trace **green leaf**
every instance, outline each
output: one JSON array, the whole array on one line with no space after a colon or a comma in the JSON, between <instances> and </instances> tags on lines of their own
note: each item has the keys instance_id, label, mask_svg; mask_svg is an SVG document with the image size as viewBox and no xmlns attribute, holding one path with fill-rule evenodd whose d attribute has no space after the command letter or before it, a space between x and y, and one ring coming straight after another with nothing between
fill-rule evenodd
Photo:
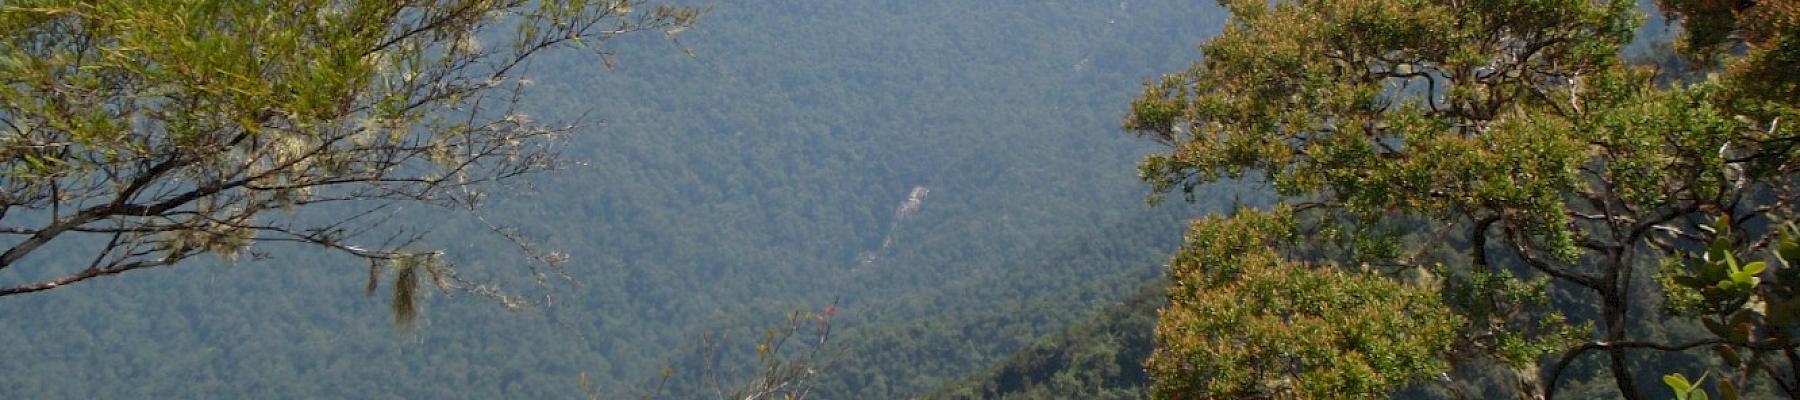
<instances>
[{"instance_id":1,"label":"green leaf","mask_svg":"<svg viewBox=\"0 0 1800 400\"><path fill-rule=\"evenodd\" d=\"M1747 271L1738 271L1731 274L1731 281L1738 286L1748 287L1749 286L1753 286L1756 282L1752 281L1756 278Z\"/></svg>"},{"instance_id":2,"label":"green leaf","mask_svg":"<svg viewBox=\"0 0 1800 400\"><path fill-rule=\"evenodd\" d=\"M1766 262L1758 261L1743 266L1743 272L1753 275L1759 275L1765 271L1767 266Z\"/></svg>"},{"instance_id":3,"label":"green leaf","mask_svg":"<svg viewBox=\"0 0 1800 400\"><path fill-rule=\"evenodd\" d=\"M1723 259L1729 267L1729 271L1730 271L1734 274L1742 271L1742 269L1735 257L1727 253L1723 258Z\"/></svg>"},{"instance_id":4,"label":"green leaf","mask_svg":"<svg viewBox=\"0 0 1800 400\"><path fill-rule=\"evenodd\" d=\"M1663 381L1678 394L1678 397L1685 397L1685 394L1691 390L1692 386L1688 380L1685 377L1678 373L1674 373L1663 376Z\"/></svg>"}]
</instances>

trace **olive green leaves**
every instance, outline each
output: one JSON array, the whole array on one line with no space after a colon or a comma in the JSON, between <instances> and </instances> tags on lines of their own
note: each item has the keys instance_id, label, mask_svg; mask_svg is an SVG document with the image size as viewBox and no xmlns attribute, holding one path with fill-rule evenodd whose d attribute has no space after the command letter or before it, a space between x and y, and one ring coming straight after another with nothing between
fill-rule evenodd
<instances>
[{"instance_id":1,"label":"olive green leaves","mask_svg":"<svg viewBox=\"0 0 1800 400\"><path fill-rule=\"evenodd\" d=\"M1709 398L1705 391L1700 388L1700 383L1706 381L1706 376L1702 375L1699 379L1693 382L1689 382L1683 375L1677 373L1665 375L1663 380L1671 389L1674 393L1674 398L1678 400L1706 400Z\"/></svg>"}]
</instances>

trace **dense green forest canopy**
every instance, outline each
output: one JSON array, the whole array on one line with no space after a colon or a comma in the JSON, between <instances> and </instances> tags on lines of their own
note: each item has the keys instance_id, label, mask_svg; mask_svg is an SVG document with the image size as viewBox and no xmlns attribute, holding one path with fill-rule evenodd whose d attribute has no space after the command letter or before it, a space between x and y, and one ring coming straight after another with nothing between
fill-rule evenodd
<instances>
[{"instance_id":1,"label":"dense green forest canopy","mask_svg":"<svg viewBox=\"0 0 1800 400\"><path fill-rule=\"evenodd\" d=\"M216 260L138 271L128 279L98 280L0 303L0 398L256 397L357 398L576 397L583 373L607 398L646 392L664 366L674 367L669 397L693 397L694 341L704 332L729 332L746 354L761 327L797 308L814 311L839 298L834 343L843 354L819 384L826 398L890 398L925 394L1124 298L1156 277L1184 219L1237 202L1258 202L1259 194L1224 189L1195 207L1146 208L1130 167L1150 146L1117 135L1117 116L1138 82L1197 57L1193 44L1215 31L1225 15L1209 2L1151 1L969 4L951 1L770 1L715 3L694 27L673 35L622 36L606 43L611 65L580 51L554 52L518 67L526 85L519 111L534 121L581 124L558 147L564 168L495 188L475 216L406 208L394 218L428 223L423 242L442 250L466 280L493 285L531 303L516 310L461 292L424 291L416 330L395 330L386 298L364 296L368 268L355 258L301 249L270 249L266 259ZM528 255L487 224L508 223L535 249L562 251L571 280L519 272ZM929 190L915 211L900 219L895 210L920 186ZM41 278L10 269L0 274L8 282Z\"/></svg>"}]
</instances>

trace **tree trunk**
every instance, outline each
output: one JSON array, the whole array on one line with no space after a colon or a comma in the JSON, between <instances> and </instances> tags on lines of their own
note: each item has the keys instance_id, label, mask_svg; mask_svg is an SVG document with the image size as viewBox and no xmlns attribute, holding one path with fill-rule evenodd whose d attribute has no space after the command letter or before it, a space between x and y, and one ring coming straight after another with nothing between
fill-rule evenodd
<instances>
[{"instance_id":1,"label":"tree trunk","mask_svg":"<svg viewBox=\"0 0 1800 400\"><path fill-rule=\"evenodd\" d=\"M1622 254L1618 250L1608 254L1604 280L1606 290L1601 291L1602 301L1602 311L1605 328L1605 341L1609 343L1619 343L1626 340L1626 326L1629 314L1627 295L1629 291L1629 275L1624 273ZM1610 369L1622 398L1629 400L1638 400L1643 398L1639 392L1627 363L1626 349L1618 346L1610 346L1607 351L1609 359Z\"/></svg>"}]
</instances>

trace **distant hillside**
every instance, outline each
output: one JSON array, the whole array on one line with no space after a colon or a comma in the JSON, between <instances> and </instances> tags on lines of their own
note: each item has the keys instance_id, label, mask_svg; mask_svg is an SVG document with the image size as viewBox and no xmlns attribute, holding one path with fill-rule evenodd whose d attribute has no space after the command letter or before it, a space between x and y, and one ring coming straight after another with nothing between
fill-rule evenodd
<instances>
[{"instance_id":1,"label":"distant hillside","mask_svg":"<svg viewBox=\"0 0 1800 400\"><path fill-rule=\"evenodd\" d=\"M524 69L534 82L524 111L532 120L579 122L584 128L565 142L566 169L494 191L483 214L490 221L518 226L520 235L568 256L572 283L546 273L547 291L521 266L518 250L483 226L416 209L403 216L435 228L426 248L441 249L472 279L504 286L547 304L512 312L485 298L431 294L416 332L395 330L384 298L363 296L368 268L342 257L276 249L269 260L184 264L0 302L0 398L574 398L583 374L609 398L628 398L703 332L730 331L741 337L794 309L816 309L839 298L839 336L848 359L824 383L824 399L916 396L995 362L1155 279L1185 220L1232 202L1232 191L1218 191L1198 204L1147 208L1134 164L1154 145L1119 133L1119 121L1139 84L1198 58L1196 43L1219 29L1224 16L1215 2L1171 0L973 2L952 0L722 1L677 43L653 34L604 43L615 55L612 66L573 50L538 60ZM930 195L908 213L893 212L918 186ZM78 266L79 254L32 261ZM0 279L29 280L8 269Z\"/></svg>"},{"instance_id":2,"label":"distant hillside","mask_svg":"<svg viewBox=\"0 0 1800 400\"><path fill-rule=\"evenodd\" d=\"M1001 362L979 373L945 386L928 398L947 399L1136 399L1145 398L1148 382L1141 365L1153 348L1152 333L1155 326L1157 309L1166 302L1164 283L1159 281L1143 288L1122 302L1101 310L1091 317L1055 335L1040 339Z\"/></svg>"}]
</instances>

